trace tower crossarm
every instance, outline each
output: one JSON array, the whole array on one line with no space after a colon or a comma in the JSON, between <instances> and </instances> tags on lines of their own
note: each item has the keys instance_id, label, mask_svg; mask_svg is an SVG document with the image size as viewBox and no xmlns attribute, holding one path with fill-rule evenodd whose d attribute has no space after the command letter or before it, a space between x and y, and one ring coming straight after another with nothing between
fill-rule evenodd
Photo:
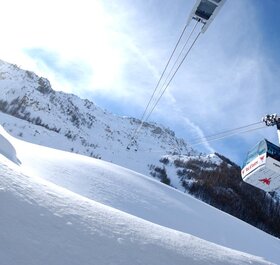
<instances>
[{"instance_id":1,"label":"tower crossarm","mask_svg":"<svg viewBox=\"0 0 280 265\"><path fill-rule=\"evenodd\" d=\"M266 116L262 118L262 121L268 126L275 126L276 124L278 137L279 144L280 146L280 117L276 114L267 114Z\"/></svg>"}]
</instances>

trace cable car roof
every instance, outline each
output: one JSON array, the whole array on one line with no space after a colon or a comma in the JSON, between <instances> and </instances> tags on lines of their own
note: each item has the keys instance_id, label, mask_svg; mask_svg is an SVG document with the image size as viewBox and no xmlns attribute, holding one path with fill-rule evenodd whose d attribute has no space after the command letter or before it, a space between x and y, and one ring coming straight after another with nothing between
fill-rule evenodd
<instances>
[{"instance_id":1,"label":"cable car roof","mask_svg":"<svg viewBox=\"0 0 280 265\"><path fill-rule=\"evenodd\" d=\"M203 23L204 25L202 28L202 33L204 33L209 26L210 24L216 16L218 12L226 0L197 0L195 5L189 17L188 24L193 19L194 19Z\"/></svg>"}]
</instances>

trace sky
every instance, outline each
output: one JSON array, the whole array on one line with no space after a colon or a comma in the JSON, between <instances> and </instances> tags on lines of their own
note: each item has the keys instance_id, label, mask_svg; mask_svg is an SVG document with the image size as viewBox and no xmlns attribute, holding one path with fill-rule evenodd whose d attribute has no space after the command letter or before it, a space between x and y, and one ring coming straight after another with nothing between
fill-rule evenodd
<instances>
[{"instance_id":1,"label":"sky","mask_svg":"<svg viewBox=\"0 0 280 265\"><path fill-rule=\"evenodd\" d=\"M53 0L12 0L2 1L0 19L1 27L0 58L48 78L54 90L72 93L91 100L101 107L115 114L140 118L196 1L170 0L120 0L116 1L104 0L57 1ZM280 38L280 2L276 0L235 0L226 2L217 16L205 33L201 35L148 121L159 122L175 131L177 136L184 138L187 142L192 143L194 139L257 122L267 113L277 113L279 108L280 58L279 44ZM264 137L277 144L276 128L271 127L234 136L196 146L201 152L218 152L241 164L248 150ZM189 34L194 22L186 29Z\"/></svg>"}]
</instances>

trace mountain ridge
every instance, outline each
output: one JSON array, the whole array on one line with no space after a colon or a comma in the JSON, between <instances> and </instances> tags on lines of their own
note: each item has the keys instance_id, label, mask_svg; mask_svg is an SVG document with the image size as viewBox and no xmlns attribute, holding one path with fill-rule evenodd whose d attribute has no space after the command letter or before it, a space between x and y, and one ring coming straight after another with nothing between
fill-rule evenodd
<instances>
[{"instance_id":1,"label":"mountain ridge","mask_svg":"<svg viewBox=\"0 0 280 265\"><path fill-rule=\"evenodd\" d=\"M130 117L120 117L100 108L87 99L81 99L77 96L53 90L48 80L38 76L32 72L23 70L16 66L0 61L0 121L5 129L14 136L36 144L105 160L155 178L183 192L188 192L204 201L245 221L275 236L280 236L280 230L274 227L280 221L279 198L265 193L243 182L240 175L240 168L228 159L219 154L203 154L190 148L184 140L177 138L173 131L161 125L150 122L145 122L139 135L136 143L130 150L126 148L130 142L134 132L140 124L140 120ZM231 204L233 199L240 204ZM255 208L252 212L252 204Z\"/></svg>"},{"instance_id":2,"label":"mountain ridge","mask_svg":"<svg viewBox=\"0 0 280 265\"><path fill-rule=\"evenodd\" d=\"M145 122L139 135L137 143L130 151L126 149L131 139L134 132L140 124L140 120L130 117L120 117L98 107L92 102L86 99L81 99L77 96L52 90L49 80L38 76L32 72L23 70L16 66L0 61L0 86L1 90L0 99L0 111L29 122L30 124L37 125L42 130L48 130L65 137L64 143L56 143L56 147L51 145L51 138L45 144L48 146L85 155L104 159L146 174L149 172L147 164L141 165L140 158L144 153L150 163L156 163L160 158L160 153L164 154L173 152L180 153L188 153L194 155L198 153L190 148L184 140L177 138L173 131L161 125L151 122ZM9 129L14 129L7 123L4 125ZM33 140L35 143L39 143L36 135Z\"/></svg>"}]
</instances>

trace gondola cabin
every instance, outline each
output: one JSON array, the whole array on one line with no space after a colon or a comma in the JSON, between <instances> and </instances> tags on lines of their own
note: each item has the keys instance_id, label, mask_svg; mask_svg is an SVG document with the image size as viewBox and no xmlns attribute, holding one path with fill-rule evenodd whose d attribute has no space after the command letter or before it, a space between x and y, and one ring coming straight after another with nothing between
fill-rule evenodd
<instances>
[{"instance_id":1,"label":"gondola cabin","mask_svg":"<svg viewBox=\"0 0 280 265\"><path fill-rule=\"evenodd\" d=\"M197 0L190 15L188 21L188 25L192 19L194 19L203 23L204 25L202 28L201 32L204 33L216 16L219 11L226 0Z\"/></svg>"},{"instance_id":2,"label":"gondola cabin","mask_svg":"<svg viewBox=\"0 0 280 265\"><path fill-rule=\"evenodd\" d=\"M242 179L246 182L267 192L275 191L276 189L280 188L280 147L279 147L265 139L257 144L251 151L249 151L245 160L241 171Z\"/></svg>"}]
</instances>

